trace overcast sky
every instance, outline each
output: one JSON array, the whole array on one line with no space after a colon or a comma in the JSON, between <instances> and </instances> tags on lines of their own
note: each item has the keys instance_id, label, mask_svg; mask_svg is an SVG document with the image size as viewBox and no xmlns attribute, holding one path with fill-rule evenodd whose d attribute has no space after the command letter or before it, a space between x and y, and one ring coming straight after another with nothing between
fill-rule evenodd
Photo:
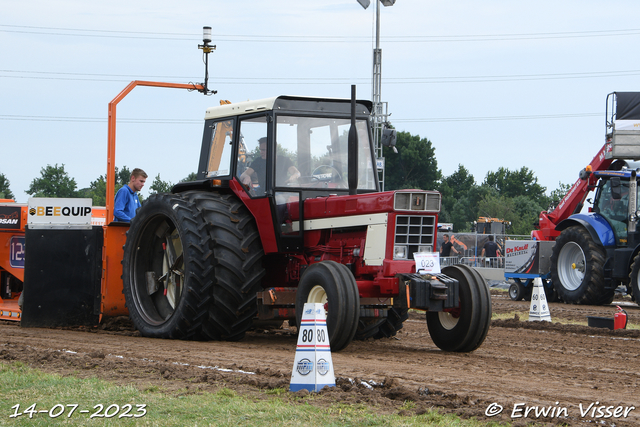
<instances>
[{"instance_id":1,"label":"overcast sky","mask_svg":"<svg viewBox=\"0 0 640 427\"><path fill-rule=\"evenodd\" d=\"M233 102L285 94L349 98L351 84L356 84L359 98L371 99L372 50L374 46L374 3L366 11L354 0L316 0L155 1L3 0L0 18L0 172L6 175L19 202L26 202L29 184L47 164L62 164L81 189L106 171L107 105L132 79L186 83L203 81L202 53L196 46L202 42L202 26L211 26L216 50L210 57L210 86L219 92L211 96L174 89L136 88L118 105L117 166L141 167L150 174L149 184L156 175L175 183L197 169L204 111L224 99ZM545 1L398 0L394 6L381 9L382 93L395 128L430 139L435 147L438 166L446 177L463 164L481 185L486 173L502 166L514 170L529 167L550 193L561 182L571 184L604 143L606 95L614 91L639 91L640 2L615 0Z\"/></svg>"}]
</instances>

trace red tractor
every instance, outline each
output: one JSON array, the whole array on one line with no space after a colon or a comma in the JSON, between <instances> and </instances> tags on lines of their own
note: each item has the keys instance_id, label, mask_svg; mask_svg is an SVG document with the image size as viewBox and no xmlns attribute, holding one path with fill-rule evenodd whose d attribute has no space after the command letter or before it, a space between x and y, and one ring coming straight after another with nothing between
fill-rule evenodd
<instances>
[{"instance_id":1,"label":"red tractor","mask_svg":"<svg viewBox=\"0 0 640 427\"><path fill-rule=\"evenodd\" d=\"M155 194L143 203L130 223L112 222L114 197L116 106L136 85L194 90L208 94L206 72L204 85L133 81L109 105L106 208L88 209L103 220L95 224L82 217L71 223L64 213L72 212L78 200L52 199L43 201L42 216L28 206L5 206L2 214L22 215L18 229L0 230L1 241L16 241L14 247L27 252L12 252L23 264L0 263L3 284L0 309L9 308L23 326L95 325L104 318L128 314L143 336L160 338L238 340L257 322L296 324L306 302L325 304L331 349L344 349L353 339L380 338L396 335L411 308L426 311L427 326L434 343L444 351L471 352L484 342L491 320L491 297L482 276L467 266L449 266L437 274L417 274L414 253L434 252L441 195L434 191L411 190L380 192L370 122L372 103L355 99L355 87L350 100L284 96L212 107L206 111L201 152L195 181L177 184L169 194ZM205 27L204 53L211 52L209 27Z\"/></svg>"},{"instance_id":2,"label":"red tractor","mask_svg":"<svg viewBox=\"0 0 640 427\"><path fill-rule=\"evenodd\" d=\"M481 275L466 266L452 266L435 275L416 274L415 253L434 251L441 198L439 192L415 190L380 192L370 126L371 102L352 99L328 99L285 96L218 106L206 110L203 140L196 181L177 184L170 194L154 194L140 207L127 232L122 261L124 294L130 317L143 336L167 338L240 340L255 321L299 321L305 302L325 304L331 348L335 351L346 347L353 339L380 338L394 336L407 318L409 309L425 310L429 333L436 345L446 351L472 352L484 341L491 319L490 293Z\"/></svg>"}]
</instances>

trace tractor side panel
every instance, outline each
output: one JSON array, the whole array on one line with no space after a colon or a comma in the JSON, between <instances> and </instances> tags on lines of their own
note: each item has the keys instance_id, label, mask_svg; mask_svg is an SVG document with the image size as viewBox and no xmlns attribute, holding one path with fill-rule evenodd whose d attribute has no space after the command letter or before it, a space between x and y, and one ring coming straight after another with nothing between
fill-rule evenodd
<instances>
[{"instance_id":1,"label":"tractor side panel","mask_svg":"<svg viewBox=\"0 0 640 427\"><path fill-rule=\"evenodd\" d=\"M104 244L102 254L102 264L101 305L100 312L102 316L112 317L130 314L125 305L125 300L123 292L123 282L122 278L123 270L122 266L123 254L123 247L126 241L126 234L129 229L129 223L119 222L113 222L104 228Z\"/></svg>"}]
</instances>

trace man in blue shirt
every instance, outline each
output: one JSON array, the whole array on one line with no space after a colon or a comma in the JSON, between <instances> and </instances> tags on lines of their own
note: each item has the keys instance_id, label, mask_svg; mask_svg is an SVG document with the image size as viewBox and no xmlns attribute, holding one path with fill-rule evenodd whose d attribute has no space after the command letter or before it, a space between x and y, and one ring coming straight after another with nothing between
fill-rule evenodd
<instances>
[{"instance_id":1,"label":"man in blue shirt","mask_svg":"<svg viewBox=\"0 0 640 427\"><path fill-rule=\"evenodd\" d=\"M121 188L117 193L115 197L114 208L114 221L130 222L135 215L137 210L140 206L139 198L137 193L142 189L146 181L147 175L142 169L135 168L132 172L129 183Z\"/></svg>"}]
</instances>

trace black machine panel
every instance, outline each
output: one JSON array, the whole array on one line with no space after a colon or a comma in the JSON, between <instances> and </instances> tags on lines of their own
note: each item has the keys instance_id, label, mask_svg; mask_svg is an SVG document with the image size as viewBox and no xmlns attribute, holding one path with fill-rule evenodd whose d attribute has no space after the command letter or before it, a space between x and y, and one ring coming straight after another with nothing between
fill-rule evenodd
<instances>
[{"instance_id":1,"label":"black machine panel","mask_svg":"<svg viewBox=\"0 0 640 427\"><path fill-rule=\"evenodd\" d=\"M40 327L97 325L99 317L103 235L102 227L93 227L89 230L40 229L32 230L27 229L25 235L27 254L25 258L24 295L21 326L30 327Z\"/></svg>"}]
</instances>

